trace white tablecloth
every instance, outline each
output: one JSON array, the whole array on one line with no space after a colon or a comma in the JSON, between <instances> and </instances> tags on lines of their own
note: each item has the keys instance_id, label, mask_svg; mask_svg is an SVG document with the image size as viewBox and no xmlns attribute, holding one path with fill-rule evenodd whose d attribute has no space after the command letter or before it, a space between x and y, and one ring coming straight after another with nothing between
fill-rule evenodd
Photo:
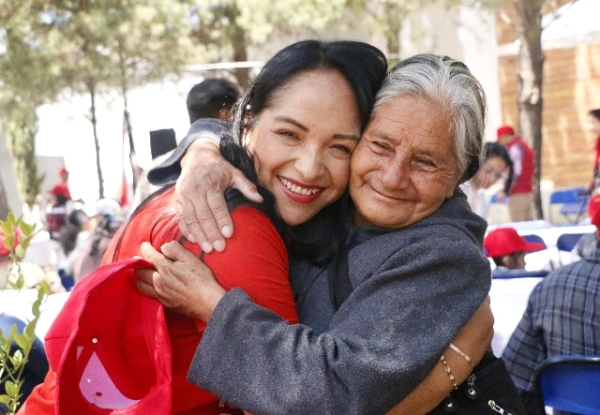
<instances>
[{"instance_id":1,"label":"white tablecloth","mask_svg":"<svg viewBox=\"0 0 600 415\"><path fill-rule=\"evenodd\" d=\"M494 336L492 342L492 348L496 356L500 356L514 330L518 324L526 308L529 296L534 287L541 281L541 278L518 278L514 279L496 279L492 280L492 286L490 291L491 305L495 320L494 327Z\"/></svg>"},{"instance_id":2,"label":"white tablecloth","mask_svg":"<svg viewBox=\"0 0 600 415\"><path fill-rule=\"evenodd\" d=\"M0 313L5 313L24 320L30 320L33 316L31 309L33 303L37 297L37 291L34 289L26 290L0 290ZM68 297L70 293L59 293L49 295L47 299L41 307L41 314L35 331L37 336L43 341L46 333Z\"/></svg>"}]
</instances>

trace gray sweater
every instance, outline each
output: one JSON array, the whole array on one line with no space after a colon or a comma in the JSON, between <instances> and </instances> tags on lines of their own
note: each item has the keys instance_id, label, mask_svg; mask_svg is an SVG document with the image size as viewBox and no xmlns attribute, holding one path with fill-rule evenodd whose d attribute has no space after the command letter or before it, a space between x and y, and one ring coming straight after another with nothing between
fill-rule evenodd
<instances>
[{"instance_id":1,"label":"gray sweater","mask_svg":"<svg viewBox=\"0 0 600 415\"><path fill-rule=\"evenodd\" d=\"M487 223L471 211L464 196L460 194L446 201L435 214L409 227L395 232L374 227L355 229L348 261L353 292L336 313L330 300L327 267L318 267L305 263L292 263L290 278L302 324L289 325L274 313L253 303L240 288L227 293L214 311L187 377L191 382L256 415L278 414L384 414L411 392L434 367L443 350L470 318L488 294L491 283L489 262L482 254L482 242Z\"/></svg>"}]
</instances>

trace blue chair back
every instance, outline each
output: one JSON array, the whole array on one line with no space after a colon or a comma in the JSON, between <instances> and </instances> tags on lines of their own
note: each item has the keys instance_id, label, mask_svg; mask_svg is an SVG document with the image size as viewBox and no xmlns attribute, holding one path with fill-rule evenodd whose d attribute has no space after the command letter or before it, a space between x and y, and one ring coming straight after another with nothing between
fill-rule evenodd
<instances>
[{"instance_id":1,"label":"blue chair back","mask_svg":"<svg viewBox=\"0 0 600 415\"><path fill-rule=\"evenodd\" d=\"M577 223L586 215L589 197L584 187L573 188L553 191L550 197L550 205L557 204L561 204L560 214L564 216L570 223Z\"/></svg>"},{"instance_id":2,"label":"blue chair back","mask_svg":"<svg viewBox=\"0 0 600 415\"><path fill-rule=\"evenodd\" d=\"M561 256L561 252L571 252L575 247L580 238L585 234L583 233L567 233L560 235L557 239L556 246L559 252L558 251L559 262L562 267L563 263Z\"/></svg>"},{"instance_id":3,"label":"blue chair back","mask_svg":"<svg viewBox=\"0 0 600 415\"><path fill-rule=\"evenodd\" d=\"M540 243L544 245L544 248L548 257L548 261L550 265L551 269L554 269L554 265L546 244L543 238L538 235L534 234L529 234L531 235L522 235L523 238L527 241L531 243Z\"/></svg>"},{"instance_id":4,"label":"blue chair back","mask_svg":"<svg viewBox=\"0 0 600 415\"><path fill-rule=\"evenodd\" d=\"M540 235L531 234L529 235L522 235L523 238L527 241L533 243L542 243L545 247L545 242L542 237L538 236Z\"/></svg>"},{"instance_id":5,"label":"blue chair back","mask_svg":"<svg viewBox=\"0 0 600 415\"><path fill-rule=\"evenodd\" d=\"M600 415L600 395L599 391L600 379L600 356L554 356L545 360L536 371L536 381L539 392L545 405L561 411L565 411L585 415Z\"/></svg>"},{"instance_id":6,"label":"blue chair back","mask_svg":"<svg viewBox=\"0 0 600 415\"><path fill-rule=\"evenodd\" d=\"M566 233L561 235L557 239L556 246L559 251L571 252L575 247L580 238L585 234L581 233Z\"/></svg>"}]
</instances>

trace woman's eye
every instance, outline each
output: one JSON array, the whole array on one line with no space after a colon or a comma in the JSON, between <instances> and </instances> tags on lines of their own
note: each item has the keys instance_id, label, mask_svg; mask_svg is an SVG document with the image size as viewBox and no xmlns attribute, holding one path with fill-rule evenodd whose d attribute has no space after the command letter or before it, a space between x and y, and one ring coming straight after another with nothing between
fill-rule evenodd
<instances>
[{"instance_id":1,"label":"woman's eye","mask_svg":"<svg viewBox=\"0 0 600 415\"><path fill-rule=\"evenodd\" d=\"M344 153L345 154L351 154L353 149L347 146L343 145L335 145L331 147Z\"/></svg>"},{"instance_id":2,"label":"woman's eye","mask_svg":"<svg viewBox=\"0 0 600 415\"><path fill-rule=\"evenodd\" d=\"M429 167L436 167L435 163L432 160L428 159L418 159L415 161L421 165Z\"/></svg>"},{"instance_id":3,"label":"woman's eye","mask_svg":"<svg viewBox=\"0 0 600 415\"><path fill-rule=\"evenodd\" d=\"M280 131L276 132L277 135L283 138L291 140L298 140L299 138L297 134L295 132L287 130L282 130L284 131Z\"/></svg>"},{"instance_id":4,"label":"woman's eye","mask_svg":"<svg viewBox=\"0 0 600 415\"><path fill-rule=\"evenodd\" d=\"M379 149L387 151L391 150L391 147L386 143L381 142L377 141L372 141L373 145Z\"/></svg>"}]
</instances>

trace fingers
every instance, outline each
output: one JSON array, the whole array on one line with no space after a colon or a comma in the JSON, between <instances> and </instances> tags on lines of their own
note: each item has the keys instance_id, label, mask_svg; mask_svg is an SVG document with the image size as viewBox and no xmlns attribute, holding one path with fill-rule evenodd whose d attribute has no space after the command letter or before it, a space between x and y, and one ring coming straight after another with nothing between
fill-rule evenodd
<instances>
[{"instance_id":1,"label":"fingers","mask_svg":"<svg viewBox=\"0 0 600 415\"><path fill-rule=\"evenodd\" d=\"M172 261L185 261L196 260L201 263L201 262L194 254L187 250L179 243L175 241L171 241L161 246L161 251L164 256L163 258L168 259ZM168 265L173 265L170 261Z\"/></svg>"},{"instance_id":2,"label":"fingers","mask_svg":"<svg viewBox=\"0 0 600 415\"><path fill-rule=\"evenodd\" d=\"M232 186L240 191L245 197L254 202L259 203L263 203L263 197L259 194L255 185L249 180L239 171L235 171L232 178Z\"/></svg>"},{"instance_id":3,"label":"fingers","mask_svg":"<svg viewBox=\"0 0 600 415\"><path fill-rule=\"evenodd\" d=\"M153 286L145 283L145 282L138 280L136 283L137 289L143 294L149 297L153 298L158 299L158 296Z\"/></svg>"},{"instance_id":4,"label":"fingers","mask_svg":"<svg viewBox=\"0 0 600 415\"><path fill-rule=\"evenodd\" d=\"M155 250L153 246L149 242L144 242L141 246L142 257L152 263L160 273L160 268L166 265L170 262L162 253ZM149 282L148 280L145 281Z\"/></svg>"},{"instance_id":5,"label":"fingers","mask_svg":"<svg viewBox=\"0 0 600 415\"><path fill-rule=\"evenodd\" d=\"M190 241L199 244L206 253L211 252L213 248L211 242L210 244L197 217L196 210L197 208L204 212L209 211L207 204L204 208L204 199L200 198L196 201L196 206L189 198L178 198L175 203L176 211L176 217L180 229L184 236Z\"/></svg>"}]
</instances>

